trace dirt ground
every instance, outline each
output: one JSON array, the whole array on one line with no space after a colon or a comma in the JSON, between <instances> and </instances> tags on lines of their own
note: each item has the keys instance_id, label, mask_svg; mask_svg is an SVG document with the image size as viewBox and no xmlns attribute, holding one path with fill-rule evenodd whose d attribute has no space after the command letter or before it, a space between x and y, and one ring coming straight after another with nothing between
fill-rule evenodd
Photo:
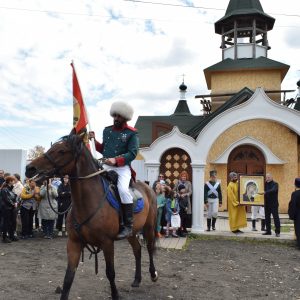
<instances>
[{"instance_id":1,"label":"dirt ground","mask_svg":"<svg viewBox=\"0 0 300 300\"><path fill-rule=\"evenodd\" d=\"M148 270L148 254L143 248L142 271L143 279L139 288L130 287L134 274L134 259L129 244L125 241L116 242L115 268L116 272L116 283L122 299L224 299L300 299L300 251L292 246L277 244L229 240L201 239L191 240L185 250L174 250L158 249L155 258L156 267L160 277L157 283L151 282ZM8 244L0 243L0 300L27 299L52 300L59 299L59 295L55 294L56 287L62 284L66 266L66 238L56 238L52 240L37 238ZM110 299L110 287L105 275L105 266L102 253L99 257L99 272L97 277L94 272L94 260L89 260L85 250L85 262L80 264L72 287L69 299L81 299L85 300L102 299Z\"/></svg>"}]
</instances>

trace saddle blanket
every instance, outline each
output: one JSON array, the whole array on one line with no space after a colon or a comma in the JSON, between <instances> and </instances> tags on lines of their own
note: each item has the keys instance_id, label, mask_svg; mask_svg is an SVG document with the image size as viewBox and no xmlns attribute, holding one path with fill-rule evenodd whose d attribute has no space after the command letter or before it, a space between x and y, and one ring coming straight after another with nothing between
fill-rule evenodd
<instances>
[{"instance_id":1,"label":"saddle blanket","mask_svg":"<svg viewBox=\"0 0 300 300\"><path fill-rule=\"evenodd\" d=\"M128 189L133 197L133 207L134 213L138 213L142 211L144 207L144 198L143 200L142 195L138 190L130 188ZM120 202L116 199L114 194L110 188L109 189L109 184L103 177L102 179L104 189L105 194L107 191L107 199L111 206L119 212L120 212L121 207Z\"/></svg>"}]
</instances>

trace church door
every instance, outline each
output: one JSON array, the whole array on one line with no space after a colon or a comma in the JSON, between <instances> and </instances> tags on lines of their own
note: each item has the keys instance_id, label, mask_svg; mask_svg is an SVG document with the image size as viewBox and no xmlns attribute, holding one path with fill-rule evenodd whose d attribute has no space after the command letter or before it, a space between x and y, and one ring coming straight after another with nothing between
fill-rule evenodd
<instances>
[{"instance_id":1,"label":"church door","mask_svg":"<svg viewBox=\"0 0 300 300\"><path fill-rule=\"evenodd\" d=\"M234 149L230 154L228 160L227 177L227 181L230 182L229 173L233 171L239 174L248 175L264 175L266 168L265 158L261 151L257 148L253 146L247 145L243 145ZM251 212L251 207L247 205L247 212Z\"/></svg>"},{"instance_id":2,"label":"church door","mask_svg":"<svg viewBox=\"0 0 300 300\"><path fill-rule=\"evenodd\" d=\"M187 152L179 148L172 148L165 152L161 158L160 173L164 174L165 178L169 185L173 188L174 186L177 182L179 178L179 174L183 171L187 172L189 176L189 181L193 182L192 181L192 174L191 161L190 157Z\"/></svg>"},{"instance_id":3,"label":"church door","mask_svg":"<svg viewBox=\"0 0 300 300\"><path fill-rule=\"evenodd\" d=\"M264 156L261 151L257 148L253 146L247 145L243 145L234 149L230 154L228 160L228 169L227 167L228 174L233 171L239 174L250 175L264 175L265 173L266 165ZM228 178L229 181L229 175Z\"/></svg>"}]
</instances>

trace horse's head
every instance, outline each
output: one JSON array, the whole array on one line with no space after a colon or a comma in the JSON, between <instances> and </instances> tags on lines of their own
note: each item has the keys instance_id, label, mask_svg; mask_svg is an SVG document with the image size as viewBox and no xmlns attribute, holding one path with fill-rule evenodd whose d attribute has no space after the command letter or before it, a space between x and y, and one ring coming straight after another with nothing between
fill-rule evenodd
<instances>
[{"instance_id":1,"label":"horse's head","mask_svg":"<svg viewBox=\"0 0 300 300\"><path fill-rule=\"evenodd\" d=\"M74 172L76 165L77 160L82 151L84 146L83 141L84 137L84 133L80 134L75 134L73 130L69 135L62 138L51 146L49 150L41 156L35 159L29 164L26 167L26 173L25 173L28 178L33 178L40 181L46 178L53 177L54 175L58 176L62 176L66 174L70 175Z\"/></svg>"}]
</instances>

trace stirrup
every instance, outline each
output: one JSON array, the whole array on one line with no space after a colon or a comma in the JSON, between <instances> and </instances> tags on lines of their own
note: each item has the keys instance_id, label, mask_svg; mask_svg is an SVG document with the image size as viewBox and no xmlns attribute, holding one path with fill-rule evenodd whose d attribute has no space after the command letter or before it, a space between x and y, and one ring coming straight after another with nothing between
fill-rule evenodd
<instances>
[{"instance_id":1,"label":"stirrup","mask_svg":"<svg viewBox=\"0 0 300 300\"><path fill-rule=\"evenodd\" d=\"M121 240L132 236L132 227L124 226L124 227L121 232L117 235L116 240Z\"/></svg>"}]
</instances>

